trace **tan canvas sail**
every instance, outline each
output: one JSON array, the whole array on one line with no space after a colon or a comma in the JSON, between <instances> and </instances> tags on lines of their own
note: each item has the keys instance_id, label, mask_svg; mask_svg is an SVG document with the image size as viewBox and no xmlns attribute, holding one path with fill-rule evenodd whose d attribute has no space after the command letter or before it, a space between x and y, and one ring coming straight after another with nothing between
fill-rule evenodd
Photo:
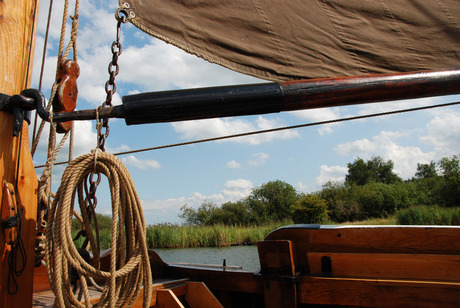
<instances>
[{"instance_id":1,"label":"tan canvas sail","mask_svg":"<svg viewBox=\"0 0 460 308\"><path fill-rule=\"evenodd\" d=\"M119 0L129 4L136 17L131 22L139 28L152 35L209 61L246 74L266 79L278 81L303 78L317 78L343 76L354 76L366 74L452 69L460 66L460 2L456 0L318 0L314 1L296 0L283 1L269 0L192 0Z\"/></svg>"}]
</instances>

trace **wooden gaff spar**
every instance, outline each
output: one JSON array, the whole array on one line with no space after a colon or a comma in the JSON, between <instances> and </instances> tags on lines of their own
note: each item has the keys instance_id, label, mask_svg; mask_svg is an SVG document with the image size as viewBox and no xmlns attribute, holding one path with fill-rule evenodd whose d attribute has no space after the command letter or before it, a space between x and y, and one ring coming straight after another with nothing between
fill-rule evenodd
<instances>
[{"instance_id":1,"label":"wooden gaff spar","mask_svg":"<svg viewBox=\"0 0 460 308\"><path fill-rule=\"evenodd\" d=\"M460 93L460 70L448 71L354 77L334 78L248 85L203 88L160 92L145 93L123 97L123 105L100 109L99 118L124 118L128 125L202 119L209 118L275 113L289 111L351 105L396 100L455 94ZM53 117L55 121L81 120L96 119L96 110L82 110L73 112L55 113Z\"/></svg>"}]
</instances>

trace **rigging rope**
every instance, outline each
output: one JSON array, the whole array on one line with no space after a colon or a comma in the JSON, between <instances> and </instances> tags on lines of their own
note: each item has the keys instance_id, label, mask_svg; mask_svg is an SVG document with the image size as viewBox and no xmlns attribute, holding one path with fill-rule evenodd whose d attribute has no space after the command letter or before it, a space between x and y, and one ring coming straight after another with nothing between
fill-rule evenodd
<instances>
[{"instance_id":1,"label":"rigging rope","mask_svg":"<svg viewBox=\"0 0 460 308\"><path fill-rule=\"evenodd\" d=\"M35 251L35 265L39 265L44 256L42 244L44 239L44 230L46 226L46 212L49 212L50 203L53 196L51 187L52 185L52 169L57 156L69 135L72 130L68 131L62 138L58 147L55 149L56 141L56 125L53 121L52 114L50 111L50 128L48 142L48 152L46 164L39 181L38 198L37 225ZM58 69L70 52L70 48L73 47L73 56L75 61L77 58L76 40L78 31L78 22L79 0L75 1L75 16L70 18L73 20L70 40L65 54L63 54L63 49L65 37L66 22L68 14L69 0L65 0L65 4L63 18L63 23L60 40L60 45L58 57ZM42 121L37 133L34 138L31 150L32 157L33 157L46 122ZM51 90L51 96L46 109L49 111L55 96L58 90L59 81L55 80ZM49 11L46 35L47 40L52 9L52 2L51 0ZM42 72L44 68L46 46L46 42L44 48L44 53L42 61ZM69 151L69 161L71 157L73 142L70 142ZM41 86L42 73L40 77L40 88ZM58 75L59 68L55 74Z\"/></svg>"},{"instance_id":2,"label":"rigging rope","mask_svg":"<svg viewBox=\"0 0 460 308\"><path fill-rule=\"evenodd\" d=\"M52 262L47 268L51 286L56 296L56 305L60 307L92 307L87 286L87 279L103 280L106 282L100 300L95 306L100 307L128 307L134 302L143 288L144 292L144 307L148 307L150 303L152 281L148 253L145 241L146 232L144 219L141 204L128 171L119 159L112 155L95 149L93 152L79 157L72 161L66 169L62 177L61 185L58 190L49 213L46 235L46 258ZM104 174L108 180L111 192L112 206L112 229L110 263L110 271L104 271L99 268L99 264L91 264L84 260L77 250L71 237L71 224L72 214L74 210L75 196L78 195L78 201L94 258L95 263L99 260L100 252L93 235L91 226L86 213L86 205L83 195L83 181L92 171ZM70 266L77 271L80 279L83 290L85 304L81 303L72 291L70 273Z\"/></svg>"},{"instance_id":3,"label":"rigging rope","mask_svg":"<svg viewBox=\"0 0 460 308\"><path fill-rule=\"evenodd\" d=\"M59 68L64 62L67 58L69 54L71 49L73 49L73 60L77 62L77 42L78 30L79 8L79 0L76 0L75 3L74 16L69 16L72 20L72 24L69 42L64 52L64 45L66 30L67 19L69 14L69 0L65 0L64 9L61 31L57 64L56 76L58 76ZM32 158L33 157L39 142L41 134L44 128L46 121L41 121L38 131L35 136L34 133L33 143L31 149ZM55 80L51 92L51 96L47 106L47 110L50 110L53 101L57 91L58 90L59 80ZM49 11L45 45L44 48L44 52L42 60L42 72L44 67L46 47L46 43L48 35L50 20L52 9L52 3L51 1ZM40 81L40 89L41 85L42 73L41 72Z\"/></svg>"},{"instance_id":4,"label":"rigging rope","mask_svg":"<svg viewBox=\"0 0 460 308\"><path fill-rule=\"evenodd\" d=\"M47 19L47 23L44 42L42 57L40 72L39 82L39 86L38 90L41 91L45 64L46 57L46 53L48 42L49 32L52 12L53 4L53 0L50 0L49 7L49 9ZM38 114L36 111L35 116L34 125L32 137L32 144L35 145L35 149L33 146L31 152L33 158L33 156L36 148L35 141L38 136L39 139L39 134L36 134L37 124L38 118ZM38 140L37 143L38 145Z\"/></svg>"},{"instance_id":5,"label":"rigging rope","mask_svg":"<svg viewBox=\"0 0 460 308\"><path fill-rule=\"evenodd\" d=\"M250 132L203 139L179 143L146 148L134 150L115 153L113 155L117 156L141 152L162 149L181 146L227 139L247 136L265 133L275 132L285 130L314 126L322 125L369 118L397 114L437 108L446 107L460 104L460 102L450 102L452 103L447 103L428 106L418 107L371 114L337 119L303 124L283 127L271 129L254 131ZM65 161L56 163L54 165L60 165L69 163L69 161ZM38 165L34 168L41 168L45 165Z\"/></svg>"}]
</instances>

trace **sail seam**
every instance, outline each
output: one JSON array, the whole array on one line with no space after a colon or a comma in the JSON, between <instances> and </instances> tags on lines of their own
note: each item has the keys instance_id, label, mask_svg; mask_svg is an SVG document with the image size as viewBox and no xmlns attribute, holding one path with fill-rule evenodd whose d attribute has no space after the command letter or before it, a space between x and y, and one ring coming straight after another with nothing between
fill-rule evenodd
<instances>
[{"instance_id":1,"label":"sail seam","mask_svg":"<svg viewBox=\"0 0 460 308\"><path fill-rule=\"evenodd\" d=\"M453 25L458 35L460 35L460 28L459 24L455 18L450 12L448 8L446 7L442 1L443 0L436 0L436 2L441 9L442 11Z\"/></svg>"},{"instance_id":2,"label":"sail seam","mask_svg":"<svg viewBox=\"0 0 460 308\"><path fill-rule=\"evenodd\" d=\"M415 49L411 46L402 30L395 21L395 18L388 6L385 2L384 0L378 0L379 3L384 11L385 15L385 16L388 20L391 27L396 32L398 37L405 47L409 52L409 53L413 55L417 62L419 62L420 68L422 70L428 70L428 69L424 62L420 57Z\"/></svg>"},{"instance_id":3,"label":"sail seam","mask_svg":"<svg viewBox=\"0 0 460 308\"><path fill-rule=\"evenodd\" d=\"M290 67L291 70L295 71L296 75L300 75L300 74L293 61L282 45L278 37L279 37L270 20L258 0L253 0L251 1L257 12L264 24L267 32L271 40L274 44L279 53L283 58L285 62L284 64L286 67Z\"/></svg>"},{"instance_id":4,"label":"sail seam","mask_svg":"<svg viewBox=\"0 0 460 308\"><path fill-rule=\"evenodd\" d=\"M327 3L323 0L319 0L320 5L323 9L337 33L338 39L339 37L344 47L344 48L348 54L355 64L359 71L365 74L369 74L369 71L362 66L362 61L360 61L357 55L354 51L353 44L348 41L345 36L345 32L335 19Z\"/></svg>"}]
</instances>

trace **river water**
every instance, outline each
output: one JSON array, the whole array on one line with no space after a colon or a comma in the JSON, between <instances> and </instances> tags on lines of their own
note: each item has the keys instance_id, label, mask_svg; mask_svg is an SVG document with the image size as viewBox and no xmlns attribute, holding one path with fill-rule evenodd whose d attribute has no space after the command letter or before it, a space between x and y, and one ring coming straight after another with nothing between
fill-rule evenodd
<instances>
[{"instance_id":1,"label":"river water","mask_svg":"<svg viewBox=\"0 0 460 308\"><path fill-rule=\"evenodd\" d=\"M191 248L169 249L154 249L166 263L190 263L197 264L222 265L225 258L227 266L242 266L243 270L252 271L256 271L260 268L257 250L257 246L237 246L213 248Z\"/></svg>"}]
</instances>

